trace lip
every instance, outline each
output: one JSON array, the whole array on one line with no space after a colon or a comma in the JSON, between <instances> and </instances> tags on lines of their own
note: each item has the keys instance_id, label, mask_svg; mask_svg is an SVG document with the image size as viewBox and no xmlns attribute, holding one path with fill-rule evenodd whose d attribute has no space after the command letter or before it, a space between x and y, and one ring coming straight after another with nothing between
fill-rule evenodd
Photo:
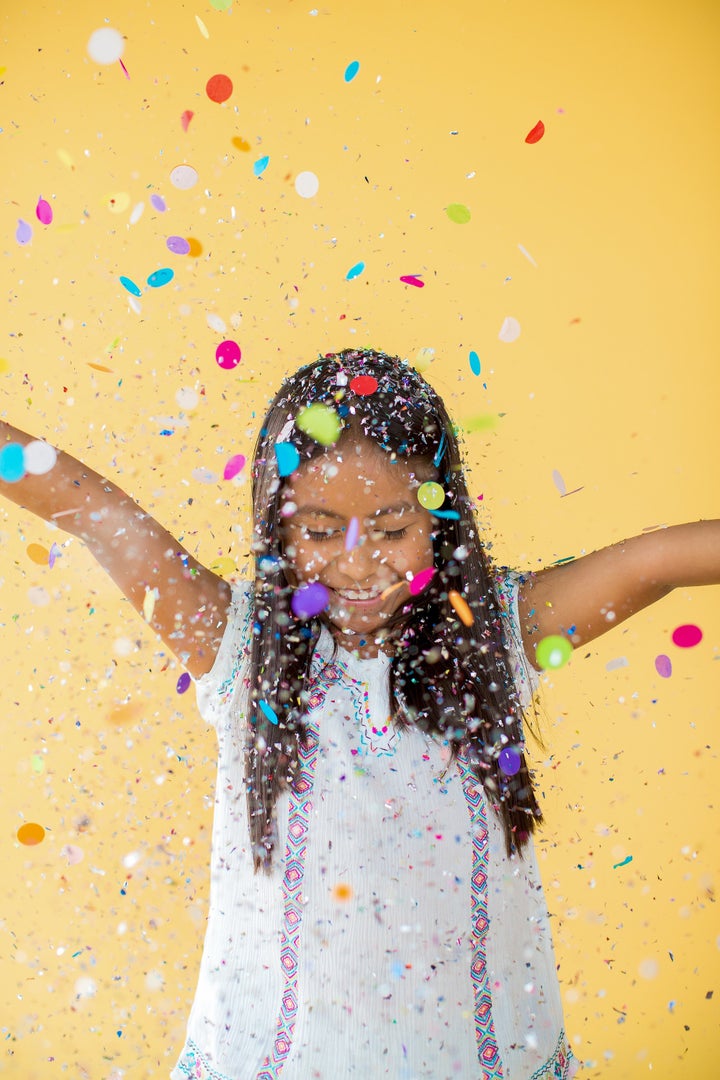
<instances>
[{"instance_id":1,"label":"lip","mask_svg":"<svg viewBox=\"0 0 720 1080\"><path fill-rule=\"evenodd\" d=\"M331 590L332 597L337 605L351 607L363 611L379 611L385 606L386 598L383 591L379 592L370 599L362 600L354 600L343 596L335 590Z\"/></svg>"}]
</instances>

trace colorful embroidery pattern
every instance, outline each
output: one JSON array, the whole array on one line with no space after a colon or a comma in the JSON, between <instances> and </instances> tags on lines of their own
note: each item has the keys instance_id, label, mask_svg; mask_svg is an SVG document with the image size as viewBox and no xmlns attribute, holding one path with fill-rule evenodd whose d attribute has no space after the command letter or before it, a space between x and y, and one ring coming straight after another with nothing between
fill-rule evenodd
<instances>
[{"instance_id":1,"label":"colorful embroidery pattern","mask_svg":"<svg viewBox=\"0 0 720 1080\"><path fill-rule=\"evenodd\" d=\"M529 1080L569 1080L572 1074L571 1067L575 1061L573 1053L568 1044L565 1032L561 1030L555 1050L551 1058L547 1063L532 1074Z\"/></svg>"},{"instance_id":2,"label":"colorful embroidery pattern","mask_svg":"<svg viewBox=\"0 0 720 1080\"><path fill-rule=\"evenodd\" d=\"M187 1044L182 1058L176 1067L176 1071L190 1080L232 1080L229 1076L214 1069L207 1063L199 1048L190 1040Z\"/></svg>"},{"instance_id":3,"label":"colorful embroidery pattern","mask_svg":"<svg viewBox=\"0 0 720 1080\"><path fill-rule=\"evenodd\" d=\"M308 742L300 749L300 776L291 792L288 820L288 833L285 854L285 868L282 885L284 910L280 958L284 982L273 1047L257 1076L257 1080L276 1080L290 1054L298 1009L298 983L297 978L303 903L302 896L307 838L311 811L314 776L318 752L318 727L311 722L308 726Z\"/></svg>"},{"instance_id":4,"label":"colorful embroidery pattern","mask_svg":"<svg viewBox=\"0 0 720 1080\"><path fill-rule=\"evenodd\" d=\"M361 746L375 756L391 755L395 753L400 737L400 731L393 725L390 716L382 726L373 721L369 701L369 689L367 683L351 677L342 661L338 660L329 662L323 666L313 664L311 671L312 680L307 701L308 711L319 708L324 702L329 688L334 683L343 682L350 690L353 702L354 726L358 733ZM359 756L360 750L354 749L350 751L355 756Z\"/></svg>"}]
</instances>

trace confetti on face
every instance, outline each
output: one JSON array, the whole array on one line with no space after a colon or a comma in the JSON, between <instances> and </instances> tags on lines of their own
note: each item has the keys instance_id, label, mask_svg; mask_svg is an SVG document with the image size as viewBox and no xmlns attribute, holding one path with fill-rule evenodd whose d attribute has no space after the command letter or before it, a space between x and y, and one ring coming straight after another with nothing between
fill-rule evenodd
<instances>
[{"instance_id":1,"label":"confetti on face","mask_svg":"<svg viewBox=\"0 0 720 1080\"><path fill-rule=\"evenodd\" d=\"M263 713L270 723L277 725L278 721L277 715L270 705L265 701L261 699L259 706Z\"/></svg>"},{"instance_id":2,"label":"confetti on face","mask_svg":"<svg viewBox=\"0 0 720 1080\"><path fill-rule=\"evenodd\" d=\"M670 657L664 654L659 654L654 661L656 672L663 678L669 678L672 674L672 663Z\"/></svg>"},{"instance_id":3,"label":"confetti on face","mask_svg":"<svg viewBox=\"0 0 720 1080\"><path fill-rule=\"evenodd\" d=\"M224 468L223 473L223 479L228 480L232 479L240 473L246 464L246 459L244 455L238 454L229 459Z\"/></svg>"},{"instance_id":4,"label":"confetti on face","mask_svg":"<svg viewBox=\"0 0 720 1080\"><path fill-rule=\"evenodd\" d=\"M269 162L269 156L265 155L254 162L253 167L254 176L258 177L261 176L267 169Z\"/></svg>"},{"instance_id":5,"label":"confetti on face","mask_svg":"<svg viewBox=\"0 0 720 1080\"><path fill-rule=\"evenodd\" d=\"M174 277L174 271L170 268L161 268L149 275L147 279L147 285L153 288L159 288L169 283Z\"/></svg>"},{"instance_id":6,"label":"confetti on face","mask_svg":"<svg viewBox=\"0 0 720 1080\"><path fill-rule=\"evenodd\" d=\"M352 266L347 272L346 275L346 280L352 280L357 277L361 275L365 268L365 263L361 261Z\"/></svg>"},{"instance_id":7,"label":"confetti on face","mask_svg":"<svg viewBox=\"0 0 720 1080\"><path fill-rule=\"evenodd\" d=\"M22 445L18 443L7 443L0 451L0 479L8 483L18 482L25 475L24 452Z\"/></svg>"},{"instance_id":8,"label":"confetti on face","mask_svg":"<svg viewBox=\"0 0 720 1080\"><path fill-rule=\"evenodd\" d=\"M94 31L91 35L87 45L87 53L94 62L103 65L109 65L118 61L124 52L124 39L118 30L106 27Z\"/></svg>"},{"instance_id":9,"label":"confetti on face","mask_svg":"<svg viewBox=\"0 0 720 1080\"><path fill-rule=\"evenodd\" d=\"M545 127L543 121L539 121L528 133L525 138L525 142L529 144L537 143L543 136L545 132Z\"/></svg>"},{"instance_id":10,"label":"confetti on face","mask_svg":"<svg viewBox=\"0 0 720 1080\"><path fill-rule=\"evenodd\" d=\"M26 846L34 846L39 844L43 841L45 834L45 830L40 824L28 822L22 825L17 831L17 838L20 843Z\"/></svg>"},{"instance_id":11,"label":"confetti on face","mask_svg":"<svg viewBox=\"0 0 720 1080\"><path fill-rule=\"evenodd\" d=\"M176 236L172 236L167 239L166 244L169 250L173 253L179 255L187 255L190 250L190 245L185 237Z\"/></svg>"},{"instance_id":12,"label":"confetti on face","mask_svg":"<svg viewBox=\"0 0 720 1080\"><path fill-rule=\"evenodd\" d=\"M237 366L241 359L241 350L238 344L231 339L227 339L219 344L216 350L216 362L223 370L232 370Z\"/></svg>"},{"instance_id":13,"label":"confetti on face","mask_svg":"<svg viewBox=\"0 0 720 1080\"><path fill-rule=\"evenodd\" d=\"M542 670L561 668L570 658L574 649L571 643L567 638L560 635L548 635L539 641L536 650L536 661Z\"/></svg>"},{"instance_id":14,"label":"confetti on face","mask_svg":"<svg viewBox=\"0 0 720 1080\"><path fill-rule=\"evenodd\" d=\"M177 680L176 688L177 694L184 694L189 688L191 684L191 677L188 672L183 672Z\"/></svg>"},{"instance_id":15,"label":"confetti on face","mask_svg":"<svg viewBox=\"0 0 720 1080\"><path fill-rule=\"evenodd\" d=\"M318 443L325 446L333 445L339 437L342 429L340 419L336 411L329 406L319 402L316 402L301 410L296 420L296 426L303 431Z\"/></svg>"},{"instance_id":16,"label":"confetti on face","mask_svg":"<svg viewBox=\"0 0 720 1080\"><path fill-rule=\"evenodd\" d=\"M294 591L291 601L291 608L296 617L300 619L307 619L317 615L326 608L329 602L329 595L327 589L319 582L301 585Z\"/></svg>"},{"instance_id":17,"label":"confetti on face","mask_svg":"<svg viewBox=\"0 0 720 1080\"><path fill-rule=\"evenodd\" d=\"M33 232L31 225L22 219L18 219L18 224L15 235L17 242L22 245L26 245L31 241Z\"/></svg>"},{"instance_id":18,"label":"confetti on face","mask_svg":"<svg viewBox=\"0 0 720 1080\"><path fill-rule=\"evenodd\" d=\"M434 567L428 567L415 574L409 584L409 590L411 595L415 596L420 594L430 582L436 571Z\"/></svg>"},{"instance_id":19,"label":"confetti on face","mask_svg":"<svg viewBox=\"0 0 720 1080\"><path fill-rule=\"evenodd\" d=\"M57 452L54 447L40 440L34 440L27 444L24 450L24 461L26 472L35 475L43 475L51 471L57 460Z\"/></svg>"},{"instance_id":20,"label":"confetti on face","mask_svg":"<svg viewBox=\"0 0 720 1080\"><path fill-rule=\"evenodd\" d=\"M356 546L359 535L359 522L358 518L353 516L349 522L345 538L344 546L346 551L350 551Z\"/></svg>"},{"instance_id":21,"label":"confetti on face","mask_svg":"<svg viewBox=\"0 0 720 1080\"><path fill-rule=\"evenodd\" d=\"M404 283L419 288L423 288L425 284L423 280L418 275L402 275L399 280Z\"/></svg>"},{"instance_id":22,"label":"confetti on face","mask_svg":"<svg viewBox=\"0 0 720 1080\"><path fill-rule=\"evenodd\" d=\"M274 445L274 451L280 476L284 477L290 475L298 467L300 460L299 453L296 447L290 442L279 442Z\"/></svg>"},{"instance_id":23,"label":"confetti on face","mask_svg":"<svg viewBox=\"0 0 720 1080\"><path fill-rule=\"evenodd\" d=\"M519 772L521 765L521 754L519 749L515 746L508 746L502 749L498 756L498 766L505 775L512 776Z\"/></svg>"},{"instance_id":24,"label":"confetti on face","mask_svg":"<svg viewBox=\"0 0 720 1080\"><path fill-rule=\"evenodd\" d=\"M449 590L448 595L448 599L459 618L463 624L468 627L472 625L474 621L474 617L469 606L463 597L455 590Z\"/></svg>"},{"instance_id":25,"label":"confetti on face","mask_svg":"<svg viewBox=\"0 0 720 1080\"><path fill-rule=\"evenodd\" d=\"M471 212L468 207L463 204L452 203L446 207L446 213L451 222L462 224L468 223L471 219Z\"/></svg>"},{"instance_id":26,"label":"confetti on face","mask_svg":"<svg viewBox=\"0 0 720 1080\"><path fill-rule=\"evenodd\" d=\"M472 350L469 354L469 363L472 374L478 377L481 373L481 361L476 351Z\"/></svg>"},{"instance_id":27,"label":"confetti on face","mask_svg":"<svg viewBox=\"0 0 720 1080\"><path fill-rule=\"evenodd\" d=\"M304 198L312 198L318 193L319 187L319 179L312 171L303 171L297 175L295 182L295 187L297 194Z\"/></svg>"},{"instance_id":28,"label":"confetti on face","mask_svg":"<svg viewBox=\"0 0 720 1080\"><path fill-rule=\"evenodd\" d=\"M350 82L357 76L360 66L359 61L351 61L346 68L344 74L344 79L346 83Z\"/></svg>"},{"instance_id":29,"label":"confetti on face","mask_svg":"<svg viewBox=\"0 0 720 1080\"><path fill-rule=\"evenodd\" d=\"M333 901L340 903L344 903L350 900L353 895L353 888L348 882L339 882L333 886L331 893Z\"/></svg>"},{"instance_id":30,"label":"confetti on face","mask_svg":"<svg viewBox=\"0 0 720 1080\"><path fill-rule=\"evenodd\" d=\"M429 510L434 510L442 506L445 499L445 493L441 485L434 482L429 481L421 484L417 492L417 498L420 505Z\"/></svg>"},{"instance_id":31,"label":"confetti on face","mask_svg":"<svg viewBox=\"0 0 720 1080\"><path fill-rule=\"evenodd\" d=\"M206 87L206 92L209 99L214 102L219 103L223 103L229 99L233 91L233 85L231 80L226 74L216 74L208 80Z\"/></svg>"},{"instance_id":32,"label":"confetti on face","mask_svg":"<svg viewBox=\"0 0 720 1080\"><path fill-rule=\"evenodd\" d=\"M696 646L702 640L703 634L701 629L697 626L693 624L684 624L677 627L672 634L672 640L675 645L681 648L690 648Z\"/></svg>"},{"instance_id":33,"label":"confetti on face","mask_svg":"<svg viewBox=\"0 0 720 1080\"><path fill-rule=\"evenodd\" d=\"M139 297L143 294L140 289L130 278L121 275L119 279L125 289L134 296Z\"/></svg>"},{"instance_id":34,"label":"confetti on face","mask_svg":"<svg viewBox=\"0 0 720 1080\"><path fill-rule=\"evenodd\" d=\"M197 184L199 177L196 169L189 165L183 164L175 167L170 174L170 182L177 190L189 190Z\"/></svg>"},{"instance_id":35,"label":"confetti on face","mask_svg":"<svg viewBox=\"0 0 720 1080\"><path fill-rule=\"evenodd\" d=\"M184 132L188 132L189 125L192 120L194 116L194 112L191 110L185 110L181 115L181 125Z\"/></svg>"},{"instance_id":36,"label":"confetti on face","mask_svg":"<svg viewBox=\"0 0 720 1080\"><path fill-rule=\"evenodd\" d=\"M520 336L521 328L518 320L512 317L505 317L498 336L500 340L506 343L514 342Z\"/></svg>"},{"instance_id":37,"label":"confetti on face","mask_svg":"<svg viewBox=\"0 0 720 1080\"><path fill-rule=\"evenodd\" d=\"M360 375L354 377L350 382L349 386L352 391L359 396L369 396L375 393L378 387L378 383L377 379L369 375Z\"/></svg>"},{"instance_id":38,"label":"confetti on face","mask_svg":"<svg viewBox=\"0 0 720 1080\"><path fill-rule=\"evenodd\" d=\"M38 201L36 208L36 217L42 224L47 225L51 223L53 219L53 213L50 205L45 199L41 198Z\"/></svg>"}]
</instances>

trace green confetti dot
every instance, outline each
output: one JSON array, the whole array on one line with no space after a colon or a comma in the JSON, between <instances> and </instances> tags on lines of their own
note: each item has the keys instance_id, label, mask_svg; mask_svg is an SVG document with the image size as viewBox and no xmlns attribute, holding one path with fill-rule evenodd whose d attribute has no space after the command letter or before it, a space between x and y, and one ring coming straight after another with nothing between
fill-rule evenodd
<instances>
[{"instance_id":1,"label":"green confetti dot","mask_svg":"<svg viewBox=\"0 0 720 1080\"><path fill-rule=\"evenodd\" d=\"M432 510L438 509L443 503L445 499L445 493L441 485L434 482L426 482L420 485L417 494L418 501L425 509Z\"/></svg>"},{"instance_id":2,"label":"green confetti dot","mask_svg":"<svg viewBox=\"0 0 720 1080\"><path fill-rule=\"evenodd\" d=\"M538 665L544 670L561 668L570 658L574 649L571 643L567 638L560 635L548 635L539 642L536 649L536 658Z\"/></svg>"},{"instance_id":3,"label":"green confetti dot","mask_svg":"<svg viewBox=\"0 0 720 1080\"><path fill-rule=\"evenodd\" d=\"M316 402L303 409L298 415L296 422L296 426L321 445L328 446L333 445L339 437L342 429L341 421L336 411L330 406Z\"/></svg>"},{"instance_id":4,"label":"green confetti dot","mask_svg":"<svg viewBox=\"0 0 720 1080\"><path fill-rule=\"evenodd\" d=\"M468 207L463 204L454 203L446 206L446 214L451 221L458 224L467 224L471 219L471 213Z\"/></svg>"}]
</instances>

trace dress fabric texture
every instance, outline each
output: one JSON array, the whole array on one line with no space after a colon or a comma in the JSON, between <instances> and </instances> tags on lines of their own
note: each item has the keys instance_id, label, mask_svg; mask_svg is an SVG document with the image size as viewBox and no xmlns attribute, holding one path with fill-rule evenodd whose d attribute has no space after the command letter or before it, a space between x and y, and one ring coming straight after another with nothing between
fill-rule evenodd
<instances>
[{"instance_id":1,"label":"dress fabric texture","mask_svg":"<svg viewBox=\"0 0 720 1080\"><path fill-rule=\"evenodd\" d=\"M389 1076L397 1080L567 1080L579 1068L566 1039L548 914L532 844L518 857L507 857L502 826L465 761L451 761L446 745L412 727L397 729L389 720L388 656L362 660L336 646L325 626L313 655L307 719L310 734L296 787L277 802L278 834L271 874L255 873L249 840L243 762L243 733L248 691L247 669L252 610L251 585L235 584L229 619L213 669L195 683L200 712L217 732L219 750L211 868L210 908L197 988L182 1054L171 1080L303 1080ZM520 649L514 577L503 581L506 633L525 706L536 686Z\"/></svg>"}]
</instances>

